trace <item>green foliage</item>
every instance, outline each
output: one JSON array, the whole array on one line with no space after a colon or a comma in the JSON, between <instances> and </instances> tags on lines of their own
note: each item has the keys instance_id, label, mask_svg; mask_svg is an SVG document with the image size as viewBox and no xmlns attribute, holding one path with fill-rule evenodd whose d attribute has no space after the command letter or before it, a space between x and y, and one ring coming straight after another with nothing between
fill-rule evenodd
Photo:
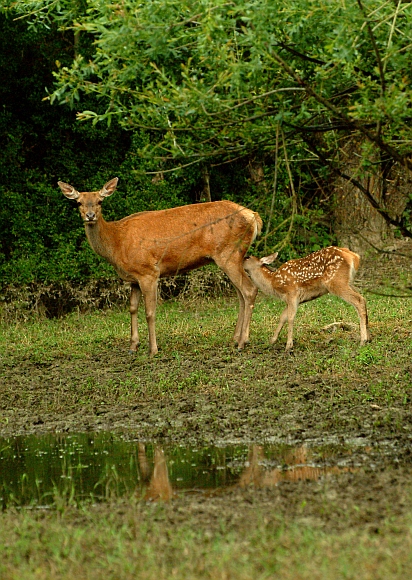
<instances>
[{"instance_id":1,"label":"green foliage","mask_svg":"<svg viewBox=\"0 0 412 580\"><path fill-rule=\"evenodd\" d=\"M71 7L59 3L54 19L91 40L84 49L78 50L70 66L62 66L55 72L56 86L50 97L51 102L65 102L76 108L85 96L98 96L100 109L83 104L76 116L81 120L112 123L115 119L125 128L151 130L156 136L142 152L148 158L178 164L219 162L255 158L273 163L279 133L294 167L302 163L300 172L321 173L326 166L342 175L340 148L343 137L367 141L372 146L363 150L365 177L376 181L382 178L386 166L398 164L412 171L410 156L412 139L410 117L411 24L412 6L410 2L380 2L376 0L337 3L330 0L245 0L231 4L221 0L155 0L138 4L133 0L115 4L92 0L85 11L80 10L74 22ZM30 11L34 2L19 2L18 8L33 24L47 17L53 21L53 10L49 1L36 0L36 12ZM383 217L405 235L412 237L406 218L396 219L381 207ZM295 211L291 209L290 224L284 244L290 243ZM373 196L362 184L352 180L374 204Z\"/></svg>"},{"instance_id":2,"label":"green foliage","mask_svg":"<svg viewBox=\"0 0 412 580\"><path fill-rule=\"evenodd\" d=\"M99 1L10 0L3 5L1 17L0 62L2 69L0 127L3 137L0 167L0 191L4 201L0 210L0 283L84 279L112 272L88 248L77 212L55 189L58 178L82 189L97 188L116 174L121 180L118 193L105 203L105 213L110 220L141 210L169 207L202 199L202 168L209 171L212 199L230 198L259 212L264 220L263 236L256 250L283 249L282 258L291 258L335 242L330 217L332 206L326 182L335 168L342 169L341 142L355 137L363 150L358 179L386 179L383 167L399 163L409 167L412 136L410 132L411 4L365 0L357 2L258 0L228 4L222 0L153 0L139 4L132 0L116 4ZM391 222L403 236L410 221L410 203L402 218ZM253 166L261 171L262 180L252 178ZM326 195L318 196L320 183Z\"/></svg>"},{"instance_id":3,"label":"green foliage","mask_svg":"<svg viewBox=\"0 0 412 580\"><path fill-rule=\"evenodd\" d=\"M367 0L347 3L313 0L245 0L228 5L224 0L170 0L155 0L138 4L133 0L125 0L121 5L92 0L85 11L79 11L74 28L92 38L91 52L79 51L70 66L61 66L56 73L57 86L50 99L76 104L81 94L97 94L104 105L101 111L85 108L77 115L82 119L110 121L115 118L126 127L150 127L162 136L149 147L151 156L195 159L221 155L231 158L257 151L273 151L276 128L279 122L304 138L316 129L324 132L329 146L333 145L337 126L347 132L358 132L398 160L410 151L410 82L411 4ZM38 22L53 12L50 1L20 2L18 8L22 12L31 12L30 22ZM54 19L70 28L73 22L72 5L59 3ZM304 148L296 146L296 153L304 154Z\"/></svg>"},{"instance_id":4,"label":"green foliage","mask_svg":"<svg viewBox=\"0 0 412 580\"><path fill-rule=\"evenodd\" d=\"M150 137L137 132L130 134L116 125L109 128L104 124L97 127L76 122L74 113L67 108L52 107L43 99L45 86L52 82L51 72L56 56L60 58L72 48L66 38L54 29L27 30L26 23L12 21L0 14L3 33L0 38L0 63L2 69L0 131L3 137L0 164L0 285L39 282L47 283L65 280L85 281L92 277L113 276L113 270L93 253L87 242L77 208L63 197L57 186L58 179L69 182L80 190L97 189L116 174L120 179L119 192L105 204L105 212L110 220L141 210L162 208L187 203L196 176L190 174L184 178L173 175L158 183L152 183L152 176L146 176L139 152L147 143Z\"/></svg>"}]
</instances>

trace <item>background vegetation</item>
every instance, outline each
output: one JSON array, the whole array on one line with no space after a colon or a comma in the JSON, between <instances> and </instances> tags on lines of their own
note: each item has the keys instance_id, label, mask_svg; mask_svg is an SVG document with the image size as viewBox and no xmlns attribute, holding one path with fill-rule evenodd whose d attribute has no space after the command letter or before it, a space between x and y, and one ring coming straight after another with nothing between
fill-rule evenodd
<instances>
[{"instance_id":1,"label":"background vegetation","mask_svg":"<svg viewBox=\"0 0 412 580\"><path fill-rule=\"evenodd\" d=\"M336 177L350 182L399 234L410 236L408 192L394 210L385 194L400 172L409 174L412 137L410 120L411 2L369 0L352 2L261 0L232 2L202 0L105 3L101 1L6 0L0 13L0 59L2 70L0 125L3 139L0 161L0 287L70 282L81 283L114 276L112 271L89 249L76 208L65 200L56 186L57 179L68 182L81 190L96 189L116 175L121 179L118 193L104 204L107 218L114 219L143 209L156 209L211 199L230 198L260 212L264 221L264 235L256 249L282 249L283 261L337 241L333 223L333 184ZM349 172L344 150L346 142L357 142L355 170Z\"/></svg>"}]
</instances>

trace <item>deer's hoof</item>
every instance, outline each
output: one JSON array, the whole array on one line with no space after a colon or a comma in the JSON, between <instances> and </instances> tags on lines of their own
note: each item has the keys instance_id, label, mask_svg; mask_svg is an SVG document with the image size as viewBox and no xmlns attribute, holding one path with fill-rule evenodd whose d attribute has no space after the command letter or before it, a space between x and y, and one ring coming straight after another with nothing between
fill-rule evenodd
<instances>
[{"instance_id":1,"label":"deer's hoof","mask_svg":"<svg viewBox=\"0 0 412 580\"><path fill-rule=\"evenodd\" d=\"M158 349L152 351L148 351L150 352L148 353L150 358L151 358L155 357L158 353Z\"/></svg>"},{"instance_id":2,"label":"deer's hoof","mask_svg":"<svg viewBox=\"0 0 412 580\"><path fill-rule=\"evenodd\" d=\"M137 343L131 342L129 349L129 354L135 354L139 348L140 344L140 342L135 342Z\"/></svg>"}]
</instances>

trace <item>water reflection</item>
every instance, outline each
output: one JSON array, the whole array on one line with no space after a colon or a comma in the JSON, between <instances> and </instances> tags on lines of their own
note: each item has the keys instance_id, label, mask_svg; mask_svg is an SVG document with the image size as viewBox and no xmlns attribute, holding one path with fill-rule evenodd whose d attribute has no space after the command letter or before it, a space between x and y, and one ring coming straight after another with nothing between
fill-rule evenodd
<instances>
[{"instance_id":1,"label":"water reflection","mask_svg":"<svg viewBox=\"0 0 412 580\"><path fill-rule=\"evenodd\" d=\"M32 436L0 439L0 499L4 508L10 505L30 505L39 506L107 500L112 497L136 494L147 501L170 500L175 494L252 486L259 488L273 487L284 481L315 480L353 470L350 448L333 445L307 447L303 445L295 447L286 444L263 446L259 445L215 447L196 449L177 446L163 447L131 440L108 433Z\"/></svg>"},{"instance_id":2,"label":"water reflection","mask_svg":"<svg viewBox=\"0 0 412 580\"><path fill-rule=\"evenodd\" d=\"M163 449L156 447L154 453L154 466L152 475L148 486L146 490L145 497L146 500L162 500L167 501L171 499L173 495L173 489L169 477L169 472L166 461L165 455Z\"/></svg>"},{"instance_id":3,"label":"water reflection","mask_svg":"<svg viewBox=\"0 0 412 580\"><path fill-rule=\"evenodd\" d=\"M248 461L238 483L239 487L246 487L252 485L257 488L268 488L276 486L283 481L296 482L302 480L317 480L323 477L333 474L337 475L346 472L355 470L353 467L325 466L316 466L306 464L312 459L311 455L306 446L301 446L286 451L284 455L284 464L282 468L269 469L265 468L265 450L263 446L253 445L249 452L249 456Z\"/></svg>"}]
</instances>

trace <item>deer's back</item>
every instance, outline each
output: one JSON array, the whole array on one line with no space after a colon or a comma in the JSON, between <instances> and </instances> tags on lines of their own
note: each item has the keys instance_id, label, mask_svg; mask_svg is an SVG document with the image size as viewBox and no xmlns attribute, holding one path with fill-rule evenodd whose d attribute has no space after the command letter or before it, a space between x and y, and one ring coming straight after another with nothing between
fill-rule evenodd
<instances>
[{"instance_id":1,"label":"deer's back","mask_svg":"<svg viewBox=\"0 0 412 580\"><path fill-rule=\"evenodd\" d=\"M191 269L207 263L223 252L246 251L260 228L261 221L259 216L252 211L230 201L220 201L182 206L165 210L144 212L132 215L116 222L109 222L116 242L116 246L126 270L133 264L139 263L143 268L146 263L148 268L157 267L161 276Z\"/></svg>"}]
</instances>

